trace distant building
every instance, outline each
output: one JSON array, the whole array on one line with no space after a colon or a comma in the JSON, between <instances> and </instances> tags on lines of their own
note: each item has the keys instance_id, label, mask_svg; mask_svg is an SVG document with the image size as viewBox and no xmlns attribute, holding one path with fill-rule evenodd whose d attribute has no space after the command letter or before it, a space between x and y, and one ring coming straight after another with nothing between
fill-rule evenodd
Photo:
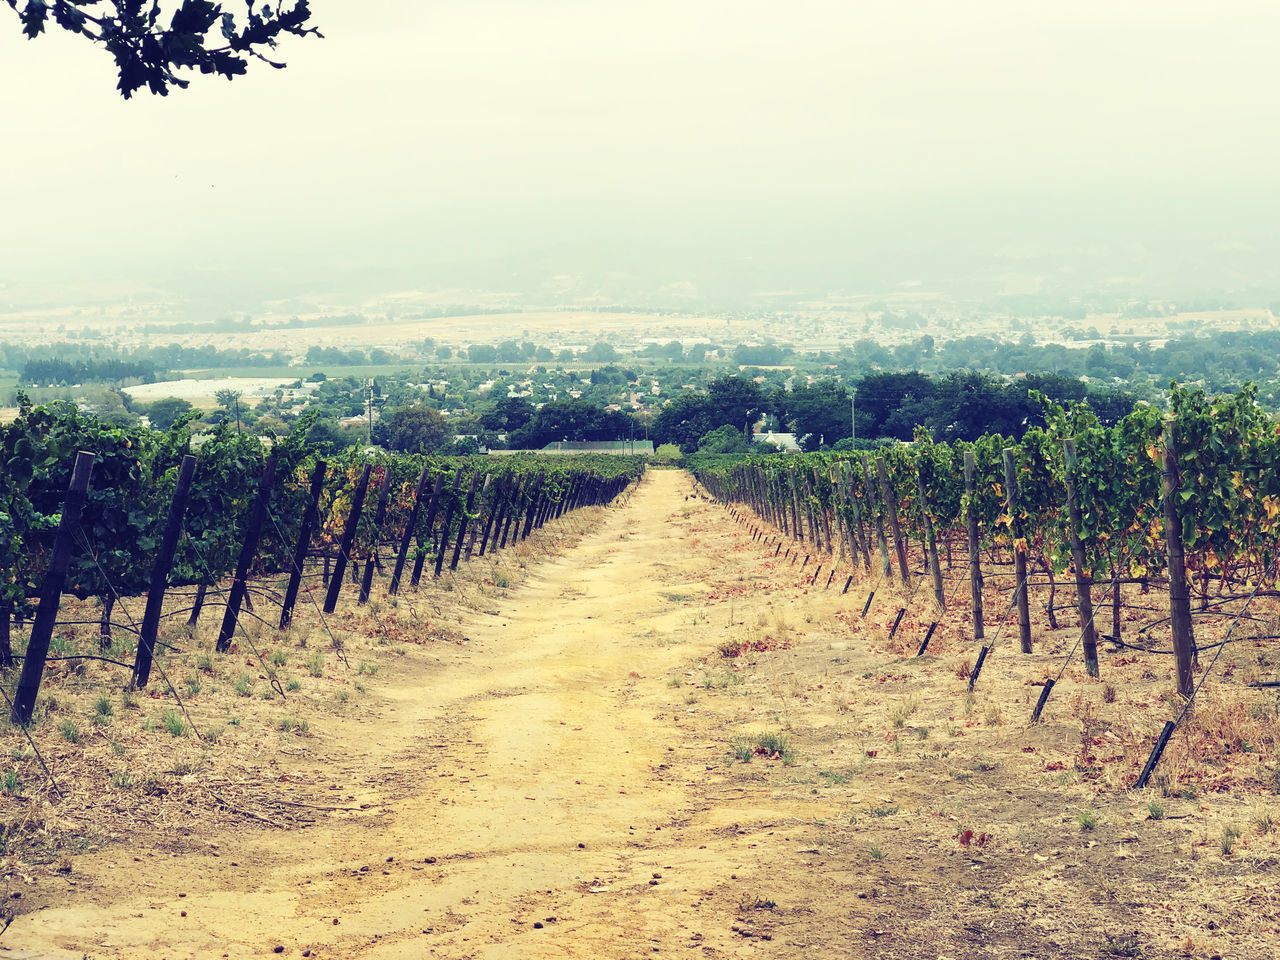
<instances>
[{"instance_id":1,"label":"distant building","mask_svg":"<svg viewBox=\"0 0 1280 960\"><path fill-rule=\"evenodd\" d=\"M752 434L752 443L770 443L778 447L785 452L801 452L801 448L798 443L794 433L786 432L761 432Z\"/></svg>"}]
</instances>

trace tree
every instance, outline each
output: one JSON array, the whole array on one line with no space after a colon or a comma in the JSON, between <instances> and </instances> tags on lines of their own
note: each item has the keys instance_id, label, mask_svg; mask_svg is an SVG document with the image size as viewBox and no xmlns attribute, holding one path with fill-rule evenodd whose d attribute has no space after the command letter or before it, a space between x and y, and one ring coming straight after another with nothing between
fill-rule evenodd
<instances>
[{"instance_id":1,"label":"tree","mask_svg":"<svg viewBox=\"0 0 1280 960\"><path fill-rule=\"evenodd\" d=\"M775 344L769 343L760 345L750 345L742 344L736 347L733 352L733 360L740 365L763 366L775 366L782 363L787 352L784 348Z\"/></svg>"},{"instance_id":2,"label":"tree","mask_svg":"<svg viewBox=\"0 0 1280 960\"><path fill-rule=\"evenodd\" d=\"M652 438L660 444L677 444L685 454L696 451L700 438L723 423L716 422L713 413L713 406L708 397L690 393L682 393L660 411L653 421L650 431Z\"/></svg>"},{"instance_id":3,"label":"tree","mask_svg":"<svg viewBox=\"0 0 1280 960\"><path fill-rule=\"evenodd\" d=\"M506 340L498 344L495 349L496 357L497 361L505 363L518 363L525 359L521 344L514 340Z\"/></svg>"},{"instance_id":4,"label":"tree","mask_svg":"<svg viewBox=\"0 0 1280 960\"><path fill-rule=\"evenodd\" d=\"M146 407L145 411L153 429L166 433L181 416L194 411L194 407L187 401L179 398L169 397L156 400Z\"/></svg>"},{"instance_id":5,"label":"tree","mask_svg":"<svg viewBox=\"0 0 1280 960\"><path fill-rule=\"evenodd\" d=\"M411 453L426 453L434 451L453 438L453 430L443 415L437 410L425 404L415 404L397 410L389 417L375 425L374 434L375 442L393 450Z\"/></svg>"},{"instance_id":6,"label":"tree","mask_svg":"<svg viewBox=\"0 0 1280 960\"><path fill-rule=\"evenodd\" d=\"M513 449L539 449L550 443L563 440L574 441L596 441L626 439L634 434L635 425L631 418L620 411L605 410L585 400L569 399L546 403L536 413L529 423L508 435L509 446Z\"/></svg>"},{"instance_id":7,"label":"tree","mask_svg":"<svg viewBox=\"0 0 1280 960\"><path fill-rule=\"evenodd\" d=\"M480 424L486 430L508 434L523 427L533 419L535 410L529 400L523 397L505 397L497 400L492 409L480 415Z\"/></svg>"},{"instance_id":8,"label":"tree","mask_svg":"<svg viewBox=\"0 0 1280 960\"><path fill-rule=\"evenodd\" d=\"M888 419L910 399L931 399L934 394L934 383L923 373L897 373L874 374L863 379L859 385L856 405L857 425L856 436L870 438L893 435L886 426ZM909 431L906 436L898 439L910 440L913 436Z\"/></svg>"},{"instance_id":9,"label":"tree","mask_svg":"<svg viewBox=\"0 0 1280 960\"><path fill-rule=\"evenodd\" d=\"M731 424L748 434L751 426L768 410L769 404L760 386L751 380L732 376L724 376L708 384L708 397L713 406L716 425Z\"/></svg>"},{"instance_id":10,"label":"tree","mask_svg":"<svg viewBox=\"0 0 1280 960\"><path fill-rule=\"evenodd\" d=\"M781 393L775 398L778 416L796 436L797 440L805 450L815 450L823 443L830 445L849 435L851 413L850 398L844 387L830 380L798 387L787 393Z\"/></svg>"},{"instance_id":11,"label":"tree","mask_svg":"<svg viewBox=\"0 0 1280 960\"><path fill-rule=\"evenodd\" d=\"M228 418L234 414L236 421L238 434L241 430L240 399L243 392L230 389L222 389L215 392L214 396L216 401L224 412L224 417Z\"/></svg>"},{"instance_id":12,"label":"tree","mask_svg":"<svg viewBox=\"0 0 1280 960\"><path fill-rule=\"evenodd\" d=\"M288 10L281 4L274 10L265 3L256 8L252 0L246 0L247 11L242 16L224 12L221 5L207 0L181 0L166 25L161 24L159 0L25 0L5 0L20 18L23 32L32 40L45 30L51 14L57 26L102 45L114 58L118 73L118 89L125 100L144 85L154 94L166 96L172 86L184 90L190 82L174 72L183 69L196 69L205 74L217 74L231 79L246 72L250 56L281 70L286 64L266 57L263 50L274 50L281 35L321 35L316 27L307 26L311 15L308 0L299 0Z\"/></svg>"},{"instance_id":13,"label":"tree","mask_svg":"<svg viewBox=\"0 0 1280 960\"><path fill-rule=\"evenodd\" d=\"M603 341L598 341L586 349L582 355L582 359L594 362L605 362L612 361L617 359L617 352L611 344Z\"/></svg>"},{"instance_id":14,"label":"tree","mask_svg":"<svg viewBox=\"0 0 1280 960\"><path fill-rule=\"evenodd\" d=\"M698 454L725 455L744 455L750 452L751 447L750 443L741 432L731 425L727 424L712 430L700 438L698 445Z\"/></svg>"}]
</instances>

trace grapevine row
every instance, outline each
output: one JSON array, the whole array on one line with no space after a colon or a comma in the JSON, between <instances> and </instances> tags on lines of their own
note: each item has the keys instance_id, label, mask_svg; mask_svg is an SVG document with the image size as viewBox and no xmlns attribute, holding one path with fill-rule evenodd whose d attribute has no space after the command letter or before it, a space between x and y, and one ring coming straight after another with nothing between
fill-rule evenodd
<instances>
[{"instance_id":1,"label":"grapevine row","mask_svg":"<svg viewBox=\"0 0 1280 960\"><path fill-rule=\"evenodd\" d=\"M1230 397L1215 398L1173 385L1167 412L1142 404L1112 427L1103 426L1084 403L1068 410L1043 400L1047 426L1030 430L1019 440L989 434L973 442L938 443L920 429L914 442L883 447L871 453L781 455L698 471L697 480L718 500L746 505L787 535L886 577L894 565L907 583L909 541L917 540L939 604L945 604L936 554L971 553L975 566L974 633L982 639L978 566L1016 566L1023 649L1031 649L1025 606L1027 588L1048 586L1050 626L1056 626L1054 595L1059 577L1071 570L1087 604L1092 584L1105 584L1112 604L1112 636L1120 637L1120 584L1138 583L1144 592L1155 582L1178 581L1170 566L1171 546L1186 565L1186 601L1207 609L1254 592L1273 566L1280 520L1280 427L1260 411L1251 386ZM1085 648L1091 671L1097 671L1090 634ZM1187 693L1189 673L1178 684Z\"/></svg>"},{"instance_id":2,"label":"grapevine row","mask_svg":"<svg viewBox=\"0 0 1280 960\"><path fill-rule=\"evenodd\" d=\"M166 434L110 427L66 404L36 408L24 404L16 421L0 431L0 563L0 668L13 666L9 624L35 616L18 690L30 695L13 707L14 720L25 721L33 705L61 593L102 599L103 647L110 648L111 611L118 598L177 587L196 588L190 623L199 616L208 591L233 574L218 648L228 650L241 605L251 603L247 579L288 572L291 581L279 622L287 626L307 561L323 563L327 612L331 612L346 569L362 571L360 602L367 602L375 571L393 568L391 593L406 579L415 587L430 562L434 574L525 538L547 521L580 507L611 502L644 472L643 458L605 456L473 458L407 456L350 450L322 459L305 442L310 418L269 446L224 426L194 442L183 422ZM154 624L144 618L132 682L139 687L147 683L155 636Z\"/></svg>"}]
</instances>

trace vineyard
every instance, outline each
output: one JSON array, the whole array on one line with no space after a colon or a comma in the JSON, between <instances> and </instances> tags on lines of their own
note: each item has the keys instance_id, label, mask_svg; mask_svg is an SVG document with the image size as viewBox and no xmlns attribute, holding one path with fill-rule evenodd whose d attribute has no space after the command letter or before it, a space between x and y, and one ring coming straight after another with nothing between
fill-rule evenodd
<instances>
[{"instance_id":1,"label":"vineyard","mask_svg":"<svg viewBox=\"0 0 1280 960\"><path fill-rule=\"evenodd\" d=\"M1276 429L1244 395L1216 400L1175 390L1168 412L1143 407L1110 429L1082 410L1046 407L1048 427L1023 438L888 446L862 453L701 462L695 476L625 458L442 459L351 454L316 459L301 431L265 447L224 430L194 450L183 433L121 435L65 410L27 410L4 438L6 456L33 451L31 471L6 487L13 706L44 614L57 610L29 723L8 726L1 875L6 906L0 948L38 957L626 957L663 951L706 956L1268 957L1280 928L1280 903L1269 875L1280 856L1280 714L1276 702Z\"/></svg>"},{"instance_id":2,"label":"vineyard","mask_svg":"<svg viewBox=\"0 0 1280 960\"><path fill-rule=\"evenodd\" d=\"M881 585L896 574L909 593L895 612L888 638L894 641L912 607L927 608L917 656L923 656L937 627L948 619L965 618L978 650L967 681L973 690L989 657L1011 646L1014 623L1021 654L1033 653L1030 595L1041 597L1046 624L1057 631L1064 609L1073 612L1079 636L1053 672L1037 683L1041 693L1029 720L1038 721L1058 681L1078 656L1091 677L1100 677L1098 639L1114 651L1173 656L1176 712L1160 732L1145 766L1128 781L1145 788L1175 726L1189 713L1191 701L1219 658L1233 645L1268 650L1280 634L1273 607L1256 601L1277 596L1275 580L1280 514L1280 426L1260 412L1251 388L1221 400L1173 386L1168 413L1142 405L1111 428L1102 426L1085 404L1068 411L1043 399L1048 427L1029 430L1019 442L990 434L973 443L936 443L922 430L913 444L891 446L876 454L779 457L700 473L698 480L720 501L741 504L795 542L786 551L832 554L836 563L853 564L846 591L857 572L878 573L860 613L866 619ZM1271 661L1261 654L1242 675L1253 688L1280 687L1280 677L1258 671ZM986 636L991 611L983 589L990 580L998 583L996 635ZM1250 655L1237 653L1222 670L1230 676ZM967 603L956 604L956 594L966 585ZM1213 640L1196 645L1196 632Z\"/></svg>"},{"instance_id":3,"label":"vineyard","mask_svg":"<svg viewBox=\"0 0 1280 960\"><path fill-rule=\"evenodd\" d=\"M324 587L323 615L334 614L346 574L359 587L357 603L368 604L376 575L390 575L386 593L395 596L404 578L415 589L429 563L437 580L445 570L528 538L532 530L577 508L610 502L644 471L640 458L578 457L554 461L367 456L353 449L328 462L306 451L307 421L268 449L255 437L238 435L224 424L194 450L184 421L167 434L110 429L67 404L38 409L27 405L0 437L0 457L7 465L0 501L0 670L23 664L11 709L13 723L30 722L55 630L72 624L56 619L64 591L79 600L98 599L100 652L57 657L59 661L92 658L129 666L106 656L118 647L135 652L130 684L136 690L148 685L162 618L184 617L193 628L207 607L222 608L216 651L225 655L240 634L242 611L256 618L253 596L278 606L278 628L289 627L302 583L319 577ZM148 603L141 623L112 621L118 601L146 592ZM12 652L12 626L34 620L22 655ZM189 589L189 604L164 612L164 597L174 588ZM117 642L119 632L130 633L136 642Z\"/></svg>"}]
</instances>

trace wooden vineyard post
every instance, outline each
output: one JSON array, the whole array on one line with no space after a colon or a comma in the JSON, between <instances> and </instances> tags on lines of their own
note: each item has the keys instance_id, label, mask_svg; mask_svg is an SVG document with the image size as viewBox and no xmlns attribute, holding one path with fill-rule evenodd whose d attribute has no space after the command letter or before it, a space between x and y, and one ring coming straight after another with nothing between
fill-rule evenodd
<instances>
[{"instance_id":1,"label":"wooden vineyard post","mask_svg":"<svg viewBox=\"0 0 1280 960\"><path fill-rule=\"evenodd\" d=\"M853 517L851 526L855 537L857 550L860 554L867 571L872 569L867 540L864 531L861 509L859 501L852 488L851 471L850 464L846 461L841 461L840 466L841 483L845 498L852 512ZM856 557L853 565L856 566Z\"/></svg>"},{"instance_id":2,"label":"wooden vineyard post","mask_svg":"<svg viewBox=\"0 0 1280 960\"><path fill-rule=\"evenodd\" d=\"M901 579L904 585L910 585L906 547L903 538L897 507L897 498L889 479L886 460L879 456L876 460L876 467L881 497L888 513L890 528L895 544L895 549Z\"/></svg>"},{"instance_id":3,"label":"wooden vineyard post","mask_svg":"<svg viewBox=\"0 0 1280 960\"><path fill-rule=\"evenodd\" d=\"M514 479L511 491L508 494L494 532L494 550L505 549L512 526L513 519L526 492L525 477L518 474Z\"/></svg>"},{"instance_id":4,"label":"wooden vineyard post","mask_svg":"<svg viewBox=\"0 0 1280 960\"><path fill-rule=\"evenodd\" d=\"M1082 629L1082 644L1084 660L1088 674L1094 677L1099 677L1097 642L1091 594L1092 581L1086 572L1084 548L1080 536L1081 522L1081 511L1077 496L1075 478L1078 467L1074 438L1066 438L1063 443L1065 470L1064 479L1069 521L1070 546L1075 572L1078 612Z\"/></svg>"},{"instance_id":5,"label":"wooden vineyard post","mask_svg":"<svg viewBox=\"0 0 1280 960\"><path fill-rule=\"evenodd\" d=\"M540 472L535 476L529 496L529 504L527 508L522 534L517 530L513 534L518 533L521 541L526 540L531 532L535 518L541 503L543 476Z\"/></svg>"},{"instance_id":6,"label":"wooden vineyard post","mask_svg":"<svg viewBox=\"0 0 1280 960\"><path fill-rule=\"evenodd\" d=\"M476 541L482 528L479 522L480 516L484 511L483 506L487 493L492 485L493 475L488 473L479 493L479 498L481 505L479 512L475 518L476 522L470 525L470 536L463 557L464 562L470 563ZM483 526L487 530L487 524Z\"/></svg>"},{"instance_id":7,"label":"wooden vineyard post","mask_svg":"<svg viewBox=\"0 0 1280 960\"><path fill-rule=\"evenodd\" d=\"M383 477L379 490L379 497L374 518L368 557L365 565L358 598L358 605L366 604L370 597L373 579L378 563L378 547L381 535L381 530L387 513L392 471L389 466L383 468Z\"/></svg>"},{"instance_id":8,"label":"wooden vineyard post","mask_svg":"<svg viewBox=\"0 0 1280 960\"><path fill-rule=\"evenodd\" d=\"M501 546L505 548L509 542L513 550L521 538L521 531L523 527L525 513L530 509L533 502L536 498L539 475L535 474L522 477L507 517Z\"/></svg>"},{"instance_id":9,"label":"wooden vineyard post","mask_svg":"<svg viewBox=\"0 0 1280 960\"><path fill-rule=\"evenodd\" d=\"M826 552L834 555L836 548L833 543L831 522L827 506L819 503L818 508L819 522L822 529ZM815 467L812 472L815 491L822 488L822 479ZM830 494L834 494L833 486L828 479L826 487ZM834 504L834 496L828 497ZM839 531L837 523L837 535Z\"/></svg>"},{"instance_id":10,"label":"wooden vineyard post","mask_svg":"<svg viewBox=\"0 0 1280 960\"><path fill-rule=\"evenodd\" d=\"M437 550L433 577L437 579L442 575L444 556L450 540L453 519L461 492L460 481L462 468L459 468L450 490L450 495L445 509L441 531L437 544Z\"/></svg>"},{"instance_id":11,"label":"wooden vineyard post","mask_svg":"<svg viewBox=\"0 0 1280 960\"><path fill-rule=\"evenodd\" d=\"M365 463L355 489L350 509L341 539L333 573L330 580L323 608L324 614L333 614L341 591L343 578L366 496L371 472L371 464Z\"/></svg>"},{"instance_id":12,"label":"wooden vineyard post","mask_svg":"<svg viewBox=\"0 0 1280 960\"><path fill-rule=\"evenodd\" d=\"M875 487L875 481L868 455L863 454L862 459L864 474L864 490L868 499L868 507L872 514L874 523L881 560L883 577L888 577L891 572L891 566L882 513L877 502Z\"/></svg>"},{"instance_id":13,"label":"wooden vineyard post","mask_svg":"<svg viewBox=\"0 0 1280 960\"><path fill-rule=\"evenodd\" d=\"M967 503L966 511L969 571L971 590L971 609L973 621L974 640L981 640L985 637L982 589L983 584L980 561L978 519L977 515L975 475L976 465L975 456L972 451L964 451L964 473Z\"/></svg>"},{"instance_id":14,"label":"wooden vineyard post","mask_svg":"<svg viewBox=\"0 0 1280 960\"><path fill-rule=\"evenodd\" d=\"M421 472L414 492L412 505L401 536L391 579L388 588L388 593L394 597L398 592L409 549L412 544L423 497L431 474L431 467L428 463Z\"/></svg>"},{"instance_id":15,"label":"wooden vineyard post","mask_svg":"<svg viewBox=\"0 0 1280 960\"><path fill-rule=\"evenodd\" d=\"M433 490L426 519L423 523L422 533L418 535L419 550L415 560L411 578L411 585L417 588L421 575L427 556L427 552L423 545L423 541L433 536L434 521L438 512L440 497L444 487L445 474L441 473L437 478ZM461 475L462 468L458 467L452 482L456 485Z\"/></svg>"},{"instance_id":16,"label":"wooden vineyard post","mask_svg":"<svg viewBox=\"0 0 1280 960\"><path fill-rule=\"evenodd\" d=\"M788 519L786 502L784 501L780 472L771 472L768 478L768 483L772 493L771 500L775 505L775 510L777 517L777 524L782 530L784 536L790 536L790 528Z\"/></svg>"},{"instance_id":17,"label":"wooden vineyard post","mask_svg":"<svg viewBox=\"0 0 1280 960\"><path fill-rule=\"evenodd\" d=\"M804 502L807 524L811 534L810 539L813 545L813 549L818 552L823 551L823 532L814 502L815 498L815 490L810 476L806 471L802 476L803 482Z\"/></svg>"},{"instance_id":18,"label":"wooden vineyard post","mask_svg":"<svg viewBox=\"0 0 1280 960\"><path fill-rule=\"evenodd\" d=\"M1017 608L1021 649L1023 653L1032 653L1031 630L1028 598L1026 552L1024 533L1018 510L1018 491L1014 450L1006 447L1003 451L1006 505L1013 533L1015 566L1015 597Z\"/></svg>"},{"instance_id":19,"label":"wooden vineyard post","mask_svg":"<svg viewBox=\"0 0 1280 960\"><path fill-rule=\"evenodd\" d=\"M279 627L282 631L290 624L297 597L301 584L306 557L319 511L319 501L322 493L327 466L326 461L318 460L315 465L310 482L308 501L293 556L290 577L282 607Z\"/></svg>"},{"instance_id":20,"label":"wooden vineyard post","mask_svg":"<svg viewBox=\"0 0 1280 960\"><path fill-rule=\"evenodd\" d=\"M141 689L147 684L152 663L165 591L181 531L197 460L195 456L185 455L181 463L159 551L152 569L146 605L140 631L131 683L133 689Z\"/></svg>"},{"instance_id":21,"label":"wooden vineyard post","mask_svg":"<svg viewBox=\"0 0 1280 960\"><path fill-rule=\"evenodd\" d=\"M945 610L946 600L941 571L939 563L935 533L929 513L931 502L927 494L922 476L917 472L917 482L923 530L924 530L927 555L931 573L934 593L940 610Z\"/></svg>"},{"instance_id":22,"label":"wooden vineyard post","mask_svg":"<svg viewBox=\"0 0 1280 960\"><path fill-rule=\"evenodd\" d=\"M548 491L542 496L542 502L538 510L536 511L534 529L542 529L556 505L556 501L552 492Z\"/></svg>"},{"instance_id":23,"label":"wooden vineyard post","mask_svg":"<svg viewBox=\"0 0 1280 960\"><path fill-rule=\"evenodd\" d=\"M216 645L216 652L224 654L228 651L238 623L239 612L247 591L246 580L250 566L256 553L262 526L267 513L276 466L276 458L274 454L267 459L257 493L247 520L245 535Z\"/></svg>"},{"instance_id":24,"label":"wooden vineyard post","mask_svg":"<svg viewBox=\"0 0 1280 960\"><path fill-rule=\"evenodd\" d=\"M524 494L524 476L517 476L514 480L514 484L505 501L502 510L497 526L500 531L500 540L495 546L495 551L506 547L513 517ZM494 538L498 540L499 532L495 529Z\"/></svg>"},{"instance_id":25,"label":"wooden vineyard post","mask_svg":"<svg viewBox=\"0 0 1280 960\"><path fill-rule=\"evenodd\" d=\"M11 628L12 606L6 603L0 603L0 670L6 670L12 668L14 663L11 645Z\"/></svg>"},{"instance_id":26,"label":"wooden vineyard post","mask_svg":"<svg viewBox=\"0 0 1280 960\"><path fill-rule=\"evenodd\" d=\"M830 492L831 518L827 521L829 542L833 543L833 566L843 564L851 551L852 534L846 522L845 506L843 502L841 489L834 465L826 481Z\"/></svg>"},{"instance_id":27,"label":"wooden vineyard post","mask_svg":"<svg viewBox=\"0 0 1280 960\"><path fill-rule=\"evenodd\" d=\"M479 475L479 471L473 471L464 508L459 520L458 533L450 563L450 571L456 571L459 562L471 512L474 506L476 492Z\"/></svg>"},{"instance_id":28,"label":"wooden vineyard post","mask_svg":"<svg viewBox=\"0 0 1280 960\"><path fill-rule=\"evenodd\" d=\"M188 620L188 626L195 626L198 621L200 615L206 598L208 587L208 583L202 582L197 585L197 589L193 604Z\"/></svg>"},{"instance_id":29,"label":"wooden vineyard post","mask_svg":"<svg viewBox=\"0 0 1280 960\"><path fill-rule=\"evenodd\" d=\"M76 457L66 495L48 569L40 590L39 601L11 710L11 722L23 726L30 721L41 682L59 606L73 551L73 537L79 526L80 517L85 504L95 455L81 450Z\"/></svg>"},{"instance_id":30,"label":"wooden vineyard post","mask_svg":"<svg viewBox=\"0 0 1280 960\"><path fill-rule=\"evenodd\" d=\"M481 539L478 554L479 558L484 556L497 520L504 505L511 477L510 469L502 474L494 485L494 494L487 513L486 521Z\"/></svg>"},{"instance_id":31,"label":"wooden vineyard post","mask_svg":"<svg viewBox=\"0 0 1280 960\"><path fill-rule=\"evenodd\" d=\"M1188 698L1193 693L1192 672L1195 650L1186 577L1181 525L1175 499L1179 483L1173 419L1166 419L1163 428L1162 498L1164 511L1164 528L1168 557L1170 584L1170 608L1178 694Z\"/></svg>"},{"instance_id":32,"label":"wooden vineyard post","mask_svg":"<svg viewBox=\"0 0 1280 960\"><path fill-rule=\"evenodd\" d=\"M804 530L801 524L798 502L799 496L796 483L794 466L790 466L787 472L787 492L792 514L792 536L803 543L805 539Z\"/></svg>"}]
</instances>

